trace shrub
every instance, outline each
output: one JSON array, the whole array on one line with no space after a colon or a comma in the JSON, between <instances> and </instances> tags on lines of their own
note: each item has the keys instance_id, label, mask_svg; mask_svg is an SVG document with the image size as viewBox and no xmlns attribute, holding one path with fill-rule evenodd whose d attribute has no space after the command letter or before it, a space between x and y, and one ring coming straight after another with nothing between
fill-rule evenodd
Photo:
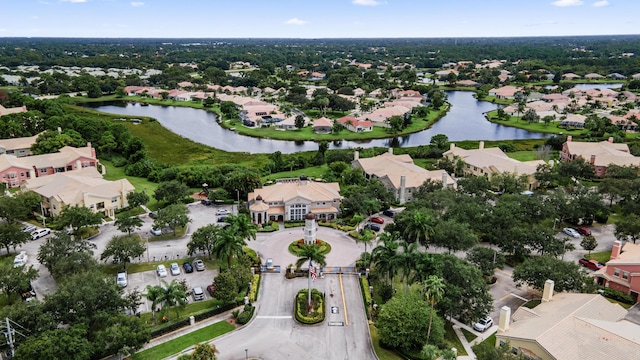
<instances>
[{"instance_id":1,"label":"shrub","mask_svg":"<svg viewBox=\"0 0 640 360\"><path fill-rule=\"evenodd\" d=\"M372 304L372 301L371 294L369 290L369 283L366 277L361 276L360 279L361 290L364 302L366 315L368 319L369 317L369 308Z\"/></svg>"},{"instance_id":2,"label":"shrub","mask_svg":"<svg viewBox=\"0 0 640 360\"><path fill-rule=\"evenodd\" d=\"M308 297L307 289L301 289L296 296L294 305L295 307L295 317L297 321L303 324L315 324L324 321L326 315L324 309L325 306L323 294L316 289L311 289L312 305L311 311L307 315L307 295Z\"/></svg>"},{"instance_id":3,"label":"shrub","mask_svg":"<svg viewBox=\"0 0 640 360\"><path fill-rule=\"evenodd\" d=\"M304 221L285 221L284 225L286 229L287 228L298 227L306 225Z\"/></svg>"},{"instance_id":4,"label":"shrub","mask_svg":"<svg viewBox=\"0 0 640 360\"><path fill-rule=\"evenodd\" d=\"M251 319L254 313L255 308L252 304L247 304L244 309L242 313L237 317L236 322L241 325L248 323Z\"/></svg>"},{"instance_id":5,"label":"shrub","mask_svg":"<svg viewBox=\"0 0 640 360\"><path fill-rule=\"evenodd\" d=\"M250 292L249 291L248 297L250 302L253 302L257 300L258 292L261 279L261 276L258 274L254 274L252 280Z\"/></svg>"},{"instance_id":6,"label":"shrub","mask_svg":"<svg viewBox=\"0 0 640 360\"><path fill-rule=\"evenodd\" d=\"M607 297L620 302L629 304L633 304L635 301L633 297L621 291L616 290L609 288L605 288L604 291L604 295Z\"/></svg>"}]
</instances>

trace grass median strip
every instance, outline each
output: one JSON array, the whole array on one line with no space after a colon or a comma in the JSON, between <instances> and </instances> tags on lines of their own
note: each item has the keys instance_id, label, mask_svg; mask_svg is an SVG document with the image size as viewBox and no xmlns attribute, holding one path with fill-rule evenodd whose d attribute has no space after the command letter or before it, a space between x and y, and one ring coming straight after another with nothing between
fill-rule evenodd
<instances>
[{"instance_id":1,"label":"grass median strip","mask_svg":"<svg viewBox=\"0 0 640 360\"><path fill-rule=\"evenodd\" d=\"M134 360L150 360L161 359L177 353L195 344L210 340L214 338L229 332L235 329L234 326L225 321L221 321L171 340L158 345L135 354L131 358Z\"/></svg>"}]
</instances>

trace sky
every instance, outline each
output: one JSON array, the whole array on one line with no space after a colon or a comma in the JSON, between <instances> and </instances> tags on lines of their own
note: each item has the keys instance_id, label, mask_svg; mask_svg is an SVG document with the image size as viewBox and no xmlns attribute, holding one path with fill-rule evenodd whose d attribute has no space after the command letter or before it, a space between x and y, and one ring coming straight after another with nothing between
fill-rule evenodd
<instances>
[{"instance_id":1,"label":"sky","mask_svg":"<svg viewBox=\"0 0 640 360\"><path fill-rule=\"evenodd\" d=\"M194 38L332 38L465 37L499 37L639 34L640 0L171 0L0 0L0 37Z\"/></svg>"}]
</instances>

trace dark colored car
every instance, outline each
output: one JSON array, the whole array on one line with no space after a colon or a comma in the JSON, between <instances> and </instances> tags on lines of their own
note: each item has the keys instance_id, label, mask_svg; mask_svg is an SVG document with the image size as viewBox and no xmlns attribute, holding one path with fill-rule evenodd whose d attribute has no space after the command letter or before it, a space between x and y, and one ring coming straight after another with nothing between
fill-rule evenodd
<instances>
[{"instance_id":1,"label":"dark colored car","mask_svg":"<svg viewBox=\"0 0 640 360\"><path fill-rule=\"evenodd\" d=\"M212 201L208 199L205 199L201 200L201 202L202 204L207 206L212 205Z\"/></svg>"},{"instance_id":2,"label":"dark colored car","mask_svg":"<svg viewBox=\"0 0 640 360\"><path fill-rule=\"evenodd\" d=\"M395 214L395 212L393 210L389 209L382 211L382 214L389 217L393 217Z\"/></svg>"},{"instance_id":3,"label":"dark colored car","mask_svg":"<svg viewBox=\"0 0 640 360\"><path fill-rule=\"evenodd\" d=\"M156 218L157 216L157 212L155 211L151 211L153 212L149 212L149 214L148 214L150 218Z\"/></svg>"},{"instance_id":4,"label":"dark colored car","mask_svg":"<svg viewBox=\"0 0 640 360\"><path fill-rule=\"evenodd\" d=\"M583 258L579 260L579 264L580 264L583 266L593 270L598 270L604 267L604 265L595 260L588 260Z\"/></svg>"},{"instance_id":5,"label":"dark colored car","mask_svg":"<svg viewBox=\"0 0 640 360\"><path fill-rule=\"evenodd\" d=\"M183 264L183 268L186 274L187 273L192 273L194 271L193 267L190 262L186 262L184 263Z\"/></svg>"},{"instance_id":6,"label":"dark colored car","mask_svg":"<svg viewBox=\"0 0 640 360\"><path fill-rule=\"evenodd\" d=\"M214 285L208 285L206 289L207 289L207 291L210 295L211 296L213 297L213 293L215 289Z\"/></svg>"},{"instance_id":7,"label":"dark colored car","mask_svg":"<svg viewBox=\"0 0 640 360\"><path fill-rule=\"evenodd\" d=\"M382 217L377 216L373 216L370 218L370 222L371 221L375 223L382 224L384 223L384 219L380 218Z\"/></svg>"},{"instance_id":8,"label":"dark colored car","mask_svg":"<svg viewBox=\"0 0 640 360\"><path fill-rule=\"evenodd\" d=\"M219 218L218 216L217 222L225 222L227 218L226 216L220 216Z\"/></svg>"},{"instance_id":9,"label":"dark colored car","mask_svg":"<svg viewBox=\"0 0 640 360\"><path fill-rule=\"evenodd\" d=\"M366 224L364 227L364 229L369 229L377 232L381 230L381 227L377 224Z\"/></svg>"},{"instance_id":10,"label":"dark colored car","mask_svg":"<svg viewBox=\"0 0 640 360\"><path fill-rule=\"evenodd\" d=\"M576 227L578 228L574 228L579 234L584 236L591 235L591 230L585 227Z\"/></svg>"}]
</instances>

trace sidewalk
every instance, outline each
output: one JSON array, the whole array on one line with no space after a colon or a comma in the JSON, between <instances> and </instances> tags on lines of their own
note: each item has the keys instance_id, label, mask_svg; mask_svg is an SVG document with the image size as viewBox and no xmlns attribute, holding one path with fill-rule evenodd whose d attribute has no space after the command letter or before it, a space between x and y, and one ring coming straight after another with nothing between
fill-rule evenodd
<instances>
[{"instance_id":1,"label":"sidewalk","mask_svg":"<svg viewBox=\"0 0 640 360\"><path fill-rule=\"evenodd\" d=\"M476 359L475 353L473 351L471 347L475 345L480 343L493 334L497 331L497 326L493 326L483 333L478 332L468 325L464 324L453 318L448 318L449 321L452 322L454 331L460 340L464 348L468 355L466 356L458 356L457 359L472 360ZM470 344L465 337L461 330L463 328L477 336Z\"/></svg>"},{"instance_id":2,"label":"sidewalk","mask_svg":"<svg viewBox=\"0 0 640 360\"><path fill-rule=\"evenodd\" d=\"M193 325L188 326L163 335L156 338L152 339L147 343L143 347L140 351L145 350L174 339L192 332L203 328L218 322L224 321L230 317L232 312L237 309L240 309L244 306L240 306L196 323Z\"/></svg>"}]
</instances>

